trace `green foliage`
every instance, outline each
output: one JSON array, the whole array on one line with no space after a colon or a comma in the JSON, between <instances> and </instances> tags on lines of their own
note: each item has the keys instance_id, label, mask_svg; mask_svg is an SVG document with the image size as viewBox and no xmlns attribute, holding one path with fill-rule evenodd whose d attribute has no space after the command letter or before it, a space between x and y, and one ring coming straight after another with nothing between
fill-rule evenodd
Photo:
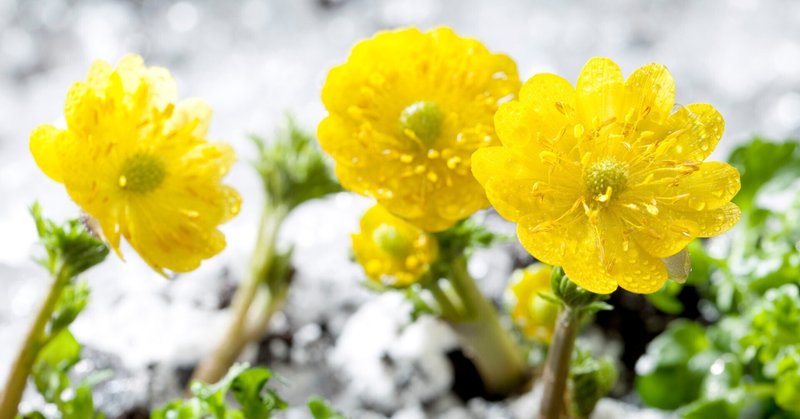
<instances>
[{"instance_id":1,"label":"green foliage","mask_svg":"<svg viewBox=\"0 0 800 419\"><path fill-rule=\"evenodd\" d=\"M748 314L748 322L747 333L740 339L740 345L746 349L744 355L748 357L756 357L759 362L765 364L775 359L780 352L792 346L800 345L800 294L796 285L792 284L786 284L779 288L769 290L764 297Z\"/></svg>"},{"instance_id":2,"label":"green foliage","mask_svg":"<svg viewBox=\"0 0 800 419\"><path fill-rule=\"evenodd\" d=\"M73 385L69 376L71 370L80 360L81 347L68 328L88 304L89 288L85 282L75 282L75 276L102 262L108 254L108 249L104 243L89 233L79 220L74 219L60 225L42 216L40 205L35 204L30 208L41 240L47 255L38 262L49 271L54 280L53 287L60 290L42 336L30 350L37 351L36 359L30 376L36 388L46 403L55 405L62 419L83 419L104 418L103 414L95 411L91 390L95 376ZM22 418L44 418L43 414L35 411L23 414Z\"/></svg>"},{"instance_id":3,"label":"green foliage","mask_svg":"<svg viewBox=\"0 0 800 419\"><path fill-rule=\"evenodd\" d=\"M298 128L293 120L289 118L286 129L280 132L272 142L268 143L262 138L257 136L251 137L258 150L258 159L253 163L261 176L268 200L268 204L274 207L284 206L289 210L309 200L319 198L329 194L341 191L341 187L333 176L328 163L312 136Z\"/></svg>"},{"instance_id":4,"label":"green foliage","mask_svg":"<svg viewBox=\"0 0 800 419\"><path fill-rule=\"evenodd\" d=\"M60 225L42 216L39 204L35 203L31 208L31 213L34 219L40 240L46 250L47 256L39 260L40 264L47 269L51 274L66 277L74 277L103 261L109 252L108 247L99 239L91 235L79 220L74 219Z\"/></svg>"},{"instance_id":5,"label":"green foliage","mask_svg":"<svg viewBox=\"0 0 800 419\"><path fill-rule=\"evenodd\" d=\"M759 192L779 190L800 177L800 143L793 141L789 141L782 143L775 143L759 138L755 138L749 143L734 150L729 158L730 163L740 171L742 188L733 201L745 211L749 211L754 206L756 198Z\"/></svg>"},{"instance_id":6,"label":"green foliage","mask_svg":"<svg viewBox=\"0 0 800 419\"><path fill-rule=\"evenodd\" d=\"M272 376L271 372L265 368L251 368L246 364L235 364L229 371L224 378L215 384L206 384L195 380L190 386L192 398L175 400L156 410L151 414L151 419L230 419L271 418L277 411L284 410L287 406L286 402L281 399L274 390L266 387L269 380ZM231 394L237 403L228 403Z\"/></svg>"},{"instance_id":7,"label":"green foliage","mask_svg":"<svg viewBox=\"0 0 800 419\"><path fill-rule=\"evenodd\" d=\"M343 415L332 408L324 399L317 397L312 397L308 402L308 407L314 419L346 419Z\"/></svg>"},{"instance_id":8,"label":"green foliage","mask_svg":"<svg viewBox=\"0 0 800 419\"><path fill-rule=\"evenodd\" d=\"M678 320L671 323L665 332L651 342L646 353L637 363L637 372L636 389L645 404L662 409L675 409L698 398L700 394L704 372L710 365L706 356L698 356L704 353L712 346L701 325L684 320Z\"/></svg>"},{"instance_id":9,"label":"green foliage","mask_svg":"<svg viewBox=\"0 0 800 419\"><path fill-rule=\"evenodd\" d=\"M760 206L761 198L780 193L800 176L800 143L793 141L780 144L757 139L736 149L729 160L741 173L742 189L734 200L742 210L742 219L738 226L727 234L727 239L716 243L716 253L725 255L724 260L711 256L699 241L690 245L693 270L688 280L721 316L717 322L707 327L685 321L674 322L665 332L653 341L637 366L637 391L647 405L676 410L683 418L741 418L745 417L800 418L800 281L800 197L784 193L785 203L773 209ZM650 300L663 310L679 313L670 299L678 293L673 289L666 289Z\"/></svg>"},{"instance_id":10,"label":"green foliage","mask_svg":"<svg viewBox=\"0 0 800 419\"><path fill-rule=\"evenodd\" d=\"M566 306L575 310L577 315L584 317L603 310L611 310L613 307L604 302L610 297L607 295L602 295L593 293L582 288L568 278L561 267L553 267L551 275L551 287L556 298L552 300L545 294L539 294L544 298L560 306Z\"/></svg>"},{"instance_id":11,"label":"green foliage","mask_svg":"<svg viewBox=\"0 0 800 419\"><path fill-rule=\"evenodd\" d=\"M612 360L605 358L601 359L593 358L589 352L576 349L570 372L570 388L573 413L578 417L589 417L598 401L609 393L616 382L618 375L616 368Z\"/></svg>"}]
</instances>

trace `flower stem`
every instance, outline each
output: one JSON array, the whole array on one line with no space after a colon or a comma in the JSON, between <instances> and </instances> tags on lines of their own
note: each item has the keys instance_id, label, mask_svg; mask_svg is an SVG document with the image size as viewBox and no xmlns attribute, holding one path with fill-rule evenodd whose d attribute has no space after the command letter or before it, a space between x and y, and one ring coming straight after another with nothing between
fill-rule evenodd
<instances>
[{"instance_id":1,"label":"flower stem","mask_svg":"<svg viewBox=\"0 0 800 419\"><path fill-rule=\"evenodd\" d=\"M458 335L480 374L486 391L493 395L507 395L518 389L523 383L526 377L526 365L521 352L506 329L501 324L495 308L480 291L467 269L466 257L460 256L450 262L451 271L450 280L454 290L461 300L466 314L459 319L449 321Z\"/></svg>"},{"instance_id":2,"label":"flower stem","mask_svg":"<svg viewBox=\"0 0 800 419\"><path fill-rule=\"evenodd\" d=\"M441 288L438 280L430 280L425 286L431 293L440 309L442 318L446 320L450 320L457 319L463 311L456 307L451 298L446 291Z\"/></svg>"},{"instance_id":3,"label":"flower stem","mask_svg":"<svg viewBox=\"0 0 800 419\"><path fill-rule=\"evenodd\" d=\"M225 334L213 352L199 364L192 378L206 383L215 383L223 377L248 345L262 336L266 329L273 313L280 309L285 299L289 278L270 278L274 265L280 256L276 250L276 242L279 229L288 212L287 208L266 205L262 213L258 235L251 261L250 272L236 292L233 301L231 322Z\"/></svg>"},{"instance_id":4,"label":"flower stem","mask_svg":"<svg viewBox=\"0 0 800 419\"><path fill-rule=\"evenodd\" d=\"M557 320L555 333L551 344L549 348L542 379L544 387L542 402L540 406L539 419L559 419L563 412L567 412L566 393L567 382L572 354L577 332L578 317L570 306L566 306L561 312Z\"/></svg>"},{"instance_id":5,"label":"flower stem","mask_svg":"<svg viewBox=\"0 0 800 419\"><path fill-rule=\"evenodd\" d=\"M15 417L30 374L40 350L46 343L46 330L47 324L65 287L70 281L71 277L66 269L61 269L54 277L49 292L33 322L14 362L4 388L0 397L0 419L10 419Z\"/></svg>"}]
</instances>

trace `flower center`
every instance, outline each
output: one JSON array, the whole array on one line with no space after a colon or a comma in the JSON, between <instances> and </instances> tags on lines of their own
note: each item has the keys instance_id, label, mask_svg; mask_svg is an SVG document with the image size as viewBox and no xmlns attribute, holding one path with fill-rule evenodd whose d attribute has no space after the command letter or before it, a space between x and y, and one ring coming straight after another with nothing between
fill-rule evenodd
<instances>
[{"instance_id":1,"label":"flower center","mask_svg":"<svg viewBox=\"0 0 800 419\"><path fill-rule=\"evenodd\" d=\"M628 171L627 166L612 159L605 159L593 163L584 174L584 179L587 190L595 199L601 202L606 202L610 197L612 193L617 194L625 190L627 185Z\"/></svg>"},{"instance_id":2,"label":"flower center","mask_svg":"<svg viewBox=\"0 0 800 419\"><path fill-rule=\"evenodd\" d=\"M420 140L429 145L433 143L440 135L444 118L444 114L435 103L427 101L419 101L410 105L403 110L400 115L400 124L404 132L411 131Z\"/></svg>"},{"instance_id":3,"label":"flower center","mask_svg":"<svg viewBox=\"0 0 800 419\"><path fill-rule=\"evenodd\" d=\"M399 229L387 224L382 224L374 230L372 236L373 240L382 251L394 257L403 257L409 253L413 244L397 230Z\"/></svg>"},{"instance_id":4,"label":"flower center","mask_svg":"<svg viewBox=\"0 0 800 419\"><path fill-rule=\"evenodd\" d=\"M143 193L151 191L161 184L166 174L166 170L164 162L160 159L154 156L147 154L136 154L128 159L125 163L119 175L118 184L122 189L134 192Z\"/></svg>"}]
</instances>

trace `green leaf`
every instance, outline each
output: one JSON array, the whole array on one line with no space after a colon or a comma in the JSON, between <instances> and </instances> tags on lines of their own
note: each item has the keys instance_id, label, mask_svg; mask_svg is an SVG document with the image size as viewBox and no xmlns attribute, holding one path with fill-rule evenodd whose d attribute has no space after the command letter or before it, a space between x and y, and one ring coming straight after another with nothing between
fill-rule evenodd
<instances>
[{"instance_id":1,"label":"green leaf","mask_svg":"<svg viewBox=\"0 0 800 419\"><path fill-rule=\"evenodd\" d=\"M66 285L53 312L49 325L49 334L57 334L72 323L87 305L90 292L87 282L82 281L75 284L70 284Z\"/></svg>"},{"instance_id":2,"label":"green leaf","mask_svg":"<svg viewBox=\"0 0 800 419\"><path fill-rule=\"evenodd\" d=\"M266 391L266 394L262 395L264 388L271 377L271 372L265 368L254 368L244 371L235 377L231 385L230 389L236 399L242 407L242 410L246 418L268 418L273 411L285 409L288 405L273 391Z\"/></svg>"},{"instance_id":3,"label":"green leaf","mask_svg":"<svg viewBox=\"0 0 800 419\"><path fill-rule=\"evenodd\" d=\"M109 253L109 249L102 241L91 234L78 219L72 219L61 225L43 217L38 203L34 203L30 211L36 225L40 240L44 246L47 254L46 258L39 260L40 264L50 271L53 276L74 277L102 262Z\"/></svg>"},{"instance_id":4,"label":"green leaf","mask_svg":"<svg viewBox=\"0 0 800 419\"><path fill-rule=\"evenodd\" d=\"M682 285L672 281L667 281L664 287L654 293L646 295L646 297L656 308L665 313L677 315L683 312L684 307L680 300L677 297L683 287Z\"/></svg>"},{"instance_id":5,"label":"green leaf","mask_svg":"<svg viewBox=\"0 0 800 419\"><path fill-rule=\"evenodd\" d=\"M643 402L649 406L672 410L697 399L700 395L702 381L709 366L709 360L697 356L710 349L710 342L701 326L686 320L676 320L670 324L666 331L660 335L649 344L646 353L639 361L636 368L638 375L635 386Z\"/></svg>"},{"instance_id":6,"label":"green leaf","mask_svg":"<svg viewBox=\"0 0 800 419\"><path fill-rule=\"evenodd\" d=\"M70 368L80 360L80 345L68 329L64 329L48 341L39 353L33 368L32 375L37 389L48 403L61 404L61 394L70 384L67 374Z\"/></svg>"},{"instance_id":7,"label":"green leaf","mask_svg":"<svg viewBox=\"0 0 800 419\"><path fill-rule=\"evenodd\" d=\"M570 373L571 384L570 388L573 411L577 417L589 417L599 400L610 392L619 376L612 360L604 358L595 360L588 351L576 350L576 354Z\"/></svg>"},{"instance_id":8,"label":"green leaf","mask_svg":"<svg viewBox=\"0 0 800 419\"><path fill-rule=\"evenodd\" d=\"M330 407L327 401L319 397L312 397L308 402L308 407L314 419L346 419L345 416Z\"/></svg>"},{"instance_id":9,"label":"green leaf","mask_svg":"<svg viewBox=\"0 0 800 419\"><path fill-rule=\"evenodd\" d=\"M785 371L777 377L775 391L775 399L777 404L782 408L793 412L800 413L800 369L796 368L792 370Z\"/></svg>"},{"instance_id":10,"label":"green leaf","mask_svg":"<svg viewBox=\"0 0 800 419\"><path fill-rule=\"evenodd\" d=\"M746 211L754 206L756 197L759 192L767 183L771 183L774 189L783 187L800 177L800 147L797 141L789 141L782 143L776 143L757 138L751 142L734 150L729 159L730 163L738 169L741 175L741 189L732 201Z\"/></svg>"}]
</instances>

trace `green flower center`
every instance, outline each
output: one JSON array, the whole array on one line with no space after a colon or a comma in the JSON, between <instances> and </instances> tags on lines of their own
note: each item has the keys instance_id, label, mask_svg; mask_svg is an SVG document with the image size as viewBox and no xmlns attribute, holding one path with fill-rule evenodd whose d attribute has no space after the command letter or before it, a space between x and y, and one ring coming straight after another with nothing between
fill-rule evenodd
<instances>
[{"instance_id":1,"label":"green flower center","mask_svg":"<svg viewBox=\"0 0 800 419\"><path fill-rule=\"evenodd\" d=\"M598 199L602 202L610 198L609 192L617 194L625 190L627 185L628 175L628 170L627 166L612 159L605 159L593 163L584 174L584 179L587 190L593 197L605 197L605 199Z\"/></svg>"},{"instance_id":2,"label":"green flower center","mask_svg":"<svg viewBox=\"0 0 800 419\"><path fill-rule=\"evenodd\" d=\"M147 154L136 154L128 159L123 166L119 176L118 183L121 189L133 192L142 193L152 191L162 183L166 174L166 170L164 162L160 159L154 156Z\"/></svg>"},{"instance_id":3,"label":"green flower center","mask_svg":"<svg viewBox=\"0 0 800 419\"><path fill-rule=\"evenodd\" d=\"M444 114L435 103L427 101L419 101L410 105L403 110L400 115L400 123L403 131L410 130L420 140L430 146L440 135L444 118Z\"/></svg>"},{"instance_id":4,"label":"green flower center","mask_svg":"<svg viewBox=\"0 0 800 419\"><path fill-rule=\"evenodd\" d=\"M404 257L410 252L412 245L408 239L401 234L396 227L386 224L382 224L374 230L372 236L373 240L382 251L394 257Z\"/></svg>"}]
</instances>

